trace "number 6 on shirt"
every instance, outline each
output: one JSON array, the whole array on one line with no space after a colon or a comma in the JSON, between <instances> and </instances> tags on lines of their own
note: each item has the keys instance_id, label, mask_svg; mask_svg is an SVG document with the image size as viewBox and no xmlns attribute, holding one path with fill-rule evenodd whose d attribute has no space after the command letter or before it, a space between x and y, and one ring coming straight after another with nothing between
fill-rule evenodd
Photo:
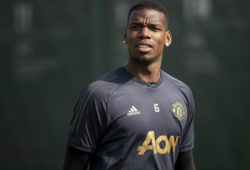
<instances>
[{"instance_id":1,"label":"number 6 on shirt","mask_svg":"<svg viewBox=\"0 0 250 170\"><path fill-rule=\"evenodd\" d=\"M154 108L155 112L160 112L160 109L158 104L154 104Z\"/></svg>"}]
</instances>

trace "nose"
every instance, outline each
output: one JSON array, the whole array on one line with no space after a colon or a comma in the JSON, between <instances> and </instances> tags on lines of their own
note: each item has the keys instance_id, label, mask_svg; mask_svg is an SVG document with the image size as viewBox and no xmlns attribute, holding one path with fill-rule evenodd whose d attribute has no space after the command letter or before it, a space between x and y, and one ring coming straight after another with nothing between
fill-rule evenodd
<instances>
[{"instance_id":1,"label":"nose","mask_svg":"<svg viewBox=\"0 0 250 170\"><path fill-rule=\"evenodd\" d=\"M149 33L149 29L146 27L142 27L140 31L139 37L142 38L150 38Z\"/></svg>"}]
</instances>

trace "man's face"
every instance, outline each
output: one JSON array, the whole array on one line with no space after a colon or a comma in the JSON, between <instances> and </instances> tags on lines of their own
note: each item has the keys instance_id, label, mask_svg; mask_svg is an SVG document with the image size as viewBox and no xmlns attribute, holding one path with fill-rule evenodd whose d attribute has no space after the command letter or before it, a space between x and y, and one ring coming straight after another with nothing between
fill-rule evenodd
<instances>
[{"instance_id":1,"label":"man's face","mask_svg":"<svg viewBox=\"0 0 250 170\"><path fill-rule=\"evenodd\" d=\"M166 19L163 13L150 9L142 9L140 10L136 10L132 12L130 16L128 21L128 25L123 38L127 43L129 55L134 59L138 61L150 64L158 59L162 58L164 46L166 42L171 43L171 32L166 30Z\"/></svg>"}]
</instances>

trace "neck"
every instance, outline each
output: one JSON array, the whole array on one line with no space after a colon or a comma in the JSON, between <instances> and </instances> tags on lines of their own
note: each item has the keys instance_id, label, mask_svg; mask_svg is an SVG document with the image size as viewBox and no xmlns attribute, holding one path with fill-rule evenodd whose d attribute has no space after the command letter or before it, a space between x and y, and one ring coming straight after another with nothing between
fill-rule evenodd
<instances>
[{"instance_id":1,"label":"neck","mask_svg":"<svg viewBox=\"0 0 250 170\"><path fill-rule=\"evenodd\" d=\"M160 78L161 61L155 62L152 63L148 65L136 63L137 62L132 62L131 59L127 65L125 65L126 70L131 74L141 80L145 82L157 82Z\"/></svg>"}]
</instances>

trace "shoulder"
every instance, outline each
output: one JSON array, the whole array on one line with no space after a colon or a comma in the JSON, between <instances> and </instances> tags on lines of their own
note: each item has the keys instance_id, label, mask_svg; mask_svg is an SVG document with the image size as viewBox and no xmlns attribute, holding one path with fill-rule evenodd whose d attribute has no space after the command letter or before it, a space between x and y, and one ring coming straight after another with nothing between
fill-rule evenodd
<instances>
[{"instance_id":1,"label":"shoulder","mask_svg":"<svg viewBox=\"0 0 250 170\"><path fill-rule=\"evenodd\" d=\"M91 98L100 99L107 99L112 91L118 87L121 83L122 85L125 80L126 82L126 76L125 76L123 71L122 68L117 68L103 75L102 76L85 87L82 93L86 93L84 94L87 95Z\"/></svg>"},{"instance_id":2,"label":"shoulder","mask_svg":"<svg viewBox=\"0 0 250 170\"><path fill-rule=\"evenodd\" d=\"M165 82L169 84L168 85L182 93L187 100L188 101L193 103L193 95L191 90L188 85L178 79L163 71L162 72L163 78Z\"/></svg>"},{"instance_id":3,"label":"shoulder","mask_svg":"<svg viewBox=\"0 0 250 170\"><path fill-rule=\"evenodd\" d=\"M183 82L182 81L178 79L163 71L162 72L162 73L164 81L167 81L167 83L181 91L185 93L192 93L191 90L188 85Z\"/></svg>"},{"instance_id":4,"label":"shoulder","mask_svg":"<svg viewBox=\"0 0 250 170\"><path fill-rule=\"evenodd\" d=\"M166 81L171 84L171 85L176 87L177 88L181 90L188 91L192 92L191 91L188 85L183 82L182 81L178 79L163 71L162 70L163 77L165 80Z\"/></svg>"}]
</instances>

